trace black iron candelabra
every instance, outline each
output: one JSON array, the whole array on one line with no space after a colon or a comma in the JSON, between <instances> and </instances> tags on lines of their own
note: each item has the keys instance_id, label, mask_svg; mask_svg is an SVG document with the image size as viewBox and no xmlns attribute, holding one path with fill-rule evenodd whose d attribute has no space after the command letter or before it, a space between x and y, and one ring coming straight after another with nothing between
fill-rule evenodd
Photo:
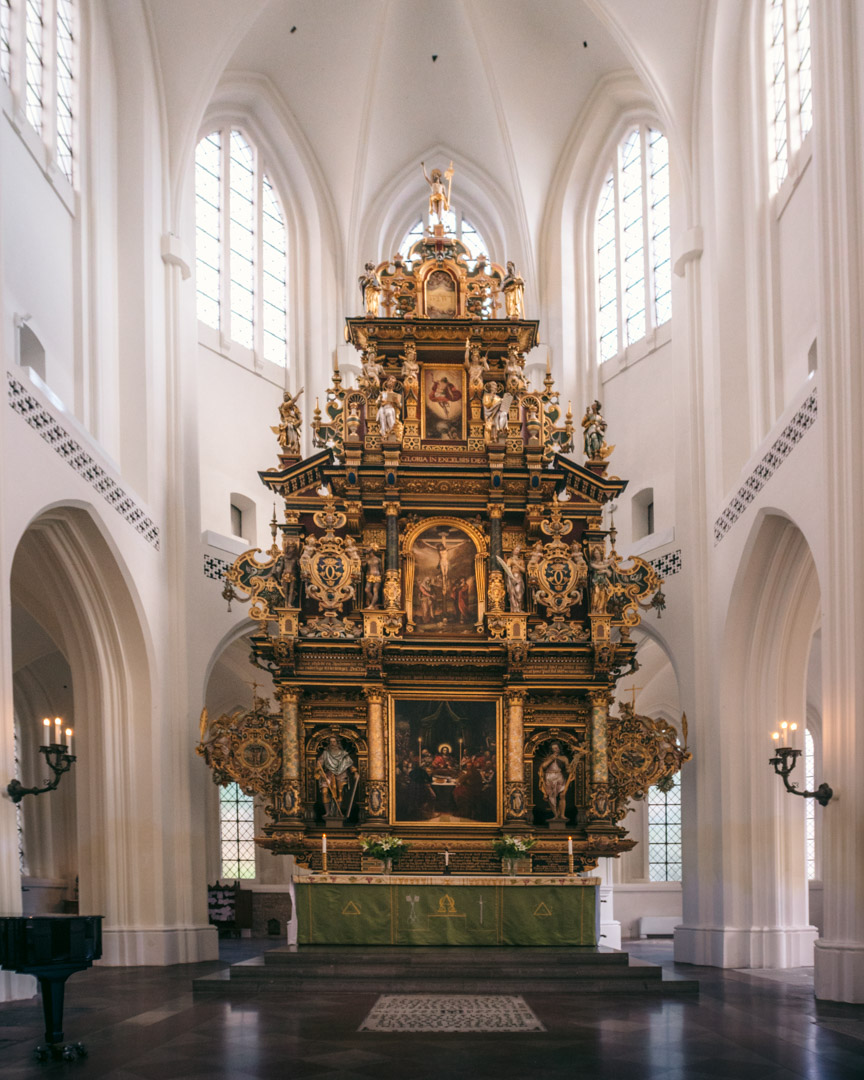
<instances>
[{"instance_id":1,"label":"black iron candelabra","mask_svg":"<svg viewBox=\"0 0 864 1080\"><path fill-rule=\"evenodd\" d=\"M38 795L46 792L55 790L59 785L62 775L69 771L72 765L77 759L70 751L69 743L54 741L39 747L40 753L44 755L48 766L54 775L53 779L47 780L42 786L32 787L24 787L16 777L7 786L7 791L13 802L18 803L28 794ZM72 730L66 729L67 738L71 738Z\"/></svg>"},{"instance_id":2,"label":"black iron candelabra","mask_svg":"<svg viewBox=\"0 0 864 1080\"><path fill-rule=\"evenodd\" d=\"M815 798L820 805L826 806L833 796L833 789L826 783L822 782L815 791L799 790L796 784L790 782L789 777L796 765L798 759L804 752L800 749L789 747L776 747L775 754L768 762L774 767L775 773L781 777L788 792L806 798Z\"/></svg>"}]
</instances>

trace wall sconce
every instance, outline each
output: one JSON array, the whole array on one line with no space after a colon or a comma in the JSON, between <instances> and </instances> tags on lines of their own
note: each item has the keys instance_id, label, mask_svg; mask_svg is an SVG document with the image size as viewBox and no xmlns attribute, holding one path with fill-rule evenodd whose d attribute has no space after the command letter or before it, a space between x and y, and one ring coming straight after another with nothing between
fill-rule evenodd
<instances>
[{"instance_id":1,"label":"wall sconce","mask_svg":"<svg viewBox=\"0 0 864 1080\"><path fill-rule=\"evenodd\" d=\"M768 762L774 767L775 773L781 777L788 792L806 798L815 798L820 805L826 806L833 796L833 791L827 783L821 783L816 791L799 790L796 784L790 783L789 778L803 752L802 750L788 746L776 746L775 755ZM780 726L784 736L797 731L798 723L790 723L783 721ZM780 741L781 732L772 732L772 738L776 744Z\"/></svg>"},{"instance_id":2,"label":"wall sconce","mask_svg":"<svg viewBox=\"0 0 864 1080\"><path fill-rule=\"evenodd\" d=\"M62 741L63 735L62 718L56 717L53 722L54 730L53 741L40 746L39 750L44 756L49 767L54 774L54 779L45 781L44 786L25 788L16 777L7 786L7 792L14 803L19 803L27 793L37 795L57 789L62 775L70 770L71 766L76 760L76 756L71 753L71 743L73 732L71 728L65 728L66 742ZM47 741L52 723L47 716L43 721L43 725L46 730L44 734Z\"/></svg>"}]
</instances>

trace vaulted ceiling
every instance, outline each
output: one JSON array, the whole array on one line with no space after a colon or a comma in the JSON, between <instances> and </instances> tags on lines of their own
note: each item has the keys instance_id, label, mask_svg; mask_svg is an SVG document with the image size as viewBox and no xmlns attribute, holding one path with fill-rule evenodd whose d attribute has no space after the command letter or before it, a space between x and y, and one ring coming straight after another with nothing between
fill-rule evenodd
<instances>
[{"instance_id":1,"label":"vaulted ceiling","mask_svg":"<svg viewBox=\"0 0 864 1080\"><path fill-rule=\"evenodd\" d=\"M343 235L351 237L372 202L392 179L433 151L437 165L446 154L472 165L499 185L528 236L536 237L555 173L582 110L600 79L613 72L631 70L640 78L666 125L689 137L697 55L711 0L539 0L305 0L141 0L150 29L168 122L173 171L195 141L205 110L220 82L252 76L267 80L313 155Z\"/></svg>"}]
</instances>

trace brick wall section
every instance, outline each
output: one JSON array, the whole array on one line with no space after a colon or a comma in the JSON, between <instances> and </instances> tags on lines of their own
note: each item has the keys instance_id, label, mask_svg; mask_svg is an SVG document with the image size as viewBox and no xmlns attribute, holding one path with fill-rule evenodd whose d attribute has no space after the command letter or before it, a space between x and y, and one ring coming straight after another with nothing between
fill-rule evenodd
<instances>
[{"instance_id":1,"label":"brick wall section","mask_svg":"<svg viewBox=\"0 0 864 1080\"><path fill-rule=\"evenodd\" d=\"M252 907L252 931L253 937L268 937L268 921L275 918L279 920L281 937L287 934L287 926L291 913L291 901L288 893L280 893L268 892L264 893L254 892Z\"/></svg>"}]
</instances>

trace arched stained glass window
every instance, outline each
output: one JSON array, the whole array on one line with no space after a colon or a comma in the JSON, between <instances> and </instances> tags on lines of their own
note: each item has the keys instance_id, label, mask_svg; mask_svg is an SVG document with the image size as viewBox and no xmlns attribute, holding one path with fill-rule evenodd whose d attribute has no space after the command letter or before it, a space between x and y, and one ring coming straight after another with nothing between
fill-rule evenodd
<instances>
[{"instance_id":1,"label":"arched stained glass window","mask_svg":"<svg viewBox=\"0 0 864 1080\"><path fill-rule=\"evenodd\" d=\"M196 151L196 274L198 319L221 333L225 338L278 365L287 366L287 231L277 191L262 166L260 153L239 128L229 128L212 132L199 141Z\"/></svg>"},{"instance_id":2,"label":"arched stained glass window","mask_svg":"<svg viewBox=\"0 0 864 1080\"><path fill-rule=\"evenodd\" d=\"M766 48L771 170L772 191L779 190L788 174L790 160L798 150L812 127L812 84L809 0L766 0Z\"/></svg>"},{"instance_id":3,"label":"arched stained glass window","mask_svg":"<svg viewBox=\"0 0 864 1080\"><path fill-rule=\"evenodd\" d=\"M600 362L610 359L671 318L670 196L668 142L660 131L641 124L627 134L617 148L616 159L601 188L595 219L595 241L598 355Z\"/></svg>"}]
</instances>

